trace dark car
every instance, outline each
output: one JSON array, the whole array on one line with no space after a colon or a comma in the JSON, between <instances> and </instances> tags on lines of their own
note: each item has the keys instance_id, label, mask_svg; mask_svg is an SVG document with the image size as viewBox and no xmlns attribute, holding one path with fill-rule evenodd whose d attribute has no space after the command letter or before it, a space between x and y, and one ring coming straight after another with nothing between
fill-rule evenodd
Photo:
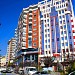
<instances>
[{"instance_id":1,"label":"dark car","mask_svg":"<svg viewBox=\"0 0 75 75\"><path fill-rule=\"evenodd\" d=\"M49 72L45 71L40 71L42 72L37 72L32 75L49 75L51 75L47 73Z\"/></svg>"},{"instance_id":2,"label":"dark car","mask_svg":"<svg viewBox=\"0 0 75 75\"><path fill-rule=\"evenodd\" d=\"M6 70L1 70L1 73L6 73Z\"/></svg>"}]
</instances>

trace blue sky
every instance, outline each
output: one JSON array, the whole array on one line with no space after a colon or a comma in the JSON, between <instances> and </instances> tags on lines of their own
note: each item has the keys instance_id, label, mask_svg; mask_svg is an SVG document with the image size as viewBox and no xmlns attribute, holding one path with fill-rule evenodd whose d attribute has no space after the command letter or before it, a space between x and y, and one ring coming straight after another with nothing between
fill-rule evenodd
<instances>
[{"instance_id":1,"label":"blue sky","mask_svg":"<svg viewBox=\"0 0 75 75\"><path fill-rule=\"evenodd\" d=\"M14 37L15 28L17 27L18 21L19 16L23 8L25 8L29 6L29 5L36 4L40 1L43 1L41 0L0 0L0 24L1 22L0 29L0 51L1 49L0 53L1 55L5 55L7 51L7 46L8 40L9 40L13 37ZM74 9L75 12L75 0L71 0L73 1Z\"/></svg>"}]
</instances>

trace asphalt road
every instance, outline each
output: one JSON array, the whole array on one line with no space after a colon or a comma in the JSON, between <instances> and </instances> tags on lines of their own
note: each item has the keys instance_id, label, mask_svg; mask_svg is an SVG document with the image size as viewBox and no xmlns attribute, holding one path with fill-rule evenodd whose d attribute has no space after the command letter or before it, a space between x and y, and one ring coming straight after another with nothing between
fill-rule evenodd
<instances>
[{"instance_id":1,"label":"asphalt road","mask_svg":"<svg viewBox=\"0 0 75 75\"><path fill-rule=\"evenodd\" d=\"M11 73L0 73L0 75L17 75L19 74Z\"/></svg>"}]
</instances>

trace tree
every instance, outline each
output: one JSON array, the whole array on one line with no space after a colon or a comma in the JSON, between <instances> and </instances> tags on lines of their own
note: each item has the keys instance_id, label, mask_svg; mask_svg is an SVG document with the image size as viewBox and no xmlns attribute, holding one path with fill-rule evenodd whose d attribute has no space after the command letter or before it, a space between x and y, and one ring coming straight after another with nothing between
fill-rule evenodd
<instances>
[{"instance_id":1,"label":"tree","mask_svg":"<svg viewBox=\"0 0 75 75\"><path fill-rule=\"evenodd\" d=\"M55 58L53 57L45 57L44 59L44 63L46 67L48 67L52 66L52 64Z\"/></svg>"},{"instance_id":2,"label":"tree","mask_svg":"<svg viewBox=\"0 0 75 75\"><path fill-rule=\"evenodd\" d=\"M66 68L66 70L68 74L74 71L75 71L75 62L70 62L69 66Z\"/></svg>"}]
</instances>

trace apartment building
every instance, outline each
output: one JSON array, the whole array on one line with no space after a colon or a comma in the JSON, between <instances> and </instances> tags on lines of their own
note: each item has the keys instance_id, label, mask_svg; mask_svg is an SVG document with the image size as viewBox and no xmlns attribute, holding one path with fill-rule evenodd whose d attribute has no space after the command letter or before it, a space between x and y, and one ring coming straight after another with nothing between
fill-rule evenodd
<instances>
[{"instance_id":1,"label":"apartment building","mask_svg":"<svg viewBox=\"0 0 75 75\"><path fill-rule=\"evenodd\" d=\"M2 56L0 60L1 60L1 65L0 66L2 67L6 67L6 56Z\"/></svg>"},{"instance_id":2,"label":"apartment building","mask_svg":"<svg viewBox=\"0 0 75 75\"><path fill-rule=\"evenodd\" d=\"M12 39L8 41L7 51L6 58L6 62L9 63L9 62L12 63L14 58L15 58L15 52L16 42L15 38L12 38Z\"/></svg>"},{"instance_id":3,"label":"apartment building","mask_svg":"<svg viewBox=\"0 0 75 75\"><path fill-rule=\"evenodd\" d=\"M55 57L55 61L56 63L59 59L59 62L63 62L67 60L71 60L75 59L74 55L75 53L75 29L74 18L74 14L73 10L72 1L70 0L46 0L42 1L35 5L30 5L29 7L25 8L24 7L20 15L18 22L18 26L15 33L16 39L16 57L18 60L18 64L22 62L28 61L28 60L32 61L36 59L37 58L39 62L41 58L48 57ZM38 56L39 54L39 59L35 56Z\"/></svg>"},{"instance_id":4,"label":"apartment building","mask_svg":"<svg viewBox=\"0 0 75 75\"><path fill-rule=\"evenodd\" d=\"M75 53L75 31L74 18L74 14L73 10L72 1L70 0L45 0L40 2L39 1L38 6L40 10L41 25L42 33L42 52L41 50L42 54L39 56L42 57L52 56L51 57L53 56L57 58L55 59L60 61L61 62L65 61L66 60L68 59L66 58L70 58L72 60L74 56L73 56Z\"/></svg>"},{"instance_id":5,"label":"apartment building","mask_svg":"<svg viewBox=\"0 0 75 75\"><path fill-rule=\"evenodd\" d=\"M23 8L22 12L21 13L19 18L18 25L16 32L17 44L17 55L16 55L19 60L22 60L21 56L24 57L23 63L25 60L30 60L33 61L36 57L37 59L38 54L38 50L42 49L41 48L41 36L40 31L41 31L40 27L41 29L40 24L40 15L39 17L40 13L38 7L38 5L31 5L27 8ZM19 62L20 64L20 61Z\"/></svg>"}]
</instances>

